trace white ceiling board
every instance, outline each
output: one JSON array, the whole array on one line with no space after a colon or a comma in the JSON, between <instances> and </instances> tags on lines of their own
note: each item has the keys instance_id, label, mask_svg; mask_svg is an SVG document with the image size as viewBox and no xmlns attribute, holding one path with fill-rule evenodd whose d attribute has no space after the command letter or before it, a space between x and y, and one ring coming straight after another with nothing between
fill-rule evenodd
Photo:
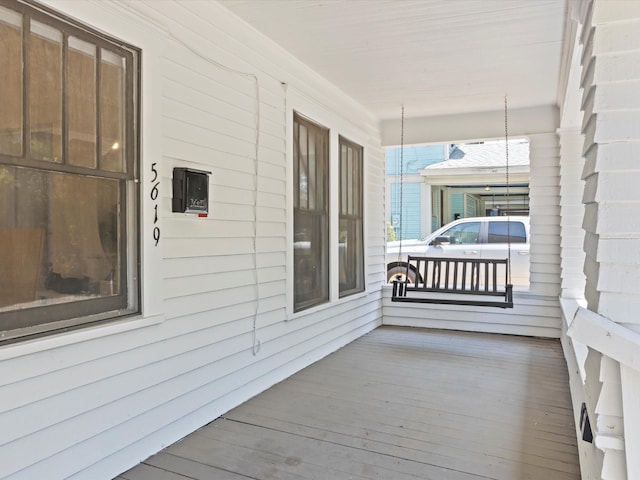
<instances>
[{"instance_id":1,"label":"white ceiling board","mask_svg":"<svg viewBox=\"0 0 640 480\"><path fill-rule=\"evenodd\" d=\"M556 105L568 0L218 0L223 5L354 98L381 120L397 119L404 104L406 118L501 110L506 93L511 109Z\"/></svg>"}]
</instances>

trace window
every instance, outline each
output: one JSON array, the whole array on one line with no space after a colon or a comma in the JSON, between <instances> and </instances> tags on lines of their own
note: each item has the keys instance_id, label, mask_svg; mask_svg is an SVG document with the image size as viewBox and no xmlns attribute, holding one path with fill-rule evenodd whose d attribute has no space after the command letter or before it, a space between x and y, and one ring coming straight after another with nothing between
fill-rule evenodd
<instances>
[{"instance_id":1,"label":"window","mask_svg":"<svg viewBox=\"0 0 640 480\"><path fill-rule=\"evenodd\" d=\"M294 310L298 311L329 301L328 208L329 148L329 130L322 127L295 113L294 115L293 163L294 167Z\"/></svg>"},{"instance_id":2,"label":"window","mask_svg":"<svg viewBox=\"0 0 640 480\"><path fill-rule=\"evenodd\" d=\"M526 230L524 224L521 222L508 221L509 227L507 231L507 222L489 222L488 237L488 243L526 243Z\"/></svg>"},{"instance_id":3,"label":"window","mask_svg":"<svg viewBox=\"0 0 640 480\"><path fill-rule=\"evenodd\" d=\"M137 91L137 51L55 15L44 8L0 0L0 231L0 337L6 340L71 327L133 313L138 310L137 224L138 196L135 180L137 173L136 95Z\"/></svg>"},{"instance_id":4,"label":"window","mask_svg":"<svg viewBox=\"0 0 640 480\"><path fill-rule=\"evenodd\" d=\"M363 232L363 151L361 147L341 137L339 138L340 149L339 165L340 187L339 212L339 292L341 297L364 290L364 265Z\"/></svg>"},{"instance_id":5,"label":"window","mask_svg":"<svg viewBox=\"0 0 640 480\"><path fill-rule=\"evenodd\" d=\"M478 243L481 223L479 222L467 222L456 225L444 232L441 236L449 237L450 241L450 244L474 244Z\"/></svg>"}]
</instances>

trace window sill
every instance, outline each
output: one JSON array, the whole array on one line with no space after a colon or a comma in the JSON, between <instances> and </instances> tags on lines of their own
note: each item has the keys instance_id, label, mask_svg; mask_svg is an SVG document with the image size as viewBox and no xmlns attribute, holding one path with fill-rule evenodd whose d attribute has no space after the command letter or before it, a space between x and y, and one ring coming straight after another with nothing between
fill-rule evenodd
<instances>
[{"instance_id":1,"label":"window sill","mask_svg":"<svg viewBox=\"0 0 640 480\"><path fill-rule=\"evenodd\" d=\"M353 301L370 295L370 291L365 290L365 291L356 293L340 298L336 298L335 300L331 300L325 303L311 307L307 309L296 312L292 312L288 314L285 321L293 321L308 315L312 315L318 312L322 312L324 310L337 307L347 302Z\"/></svg>"},{"instance_id":2,"label":"window sill","mask_svg":"<svg viewBox=\"0 0 640 480\"><path fill-rule=\"evenodd\" d=\"M146 317L138 315L95 326L89 326L75 330L51 335L9 344L0 348L0 361L76 344L91 340L149 327L160 324L164 321L164 314L157 314Z\"/></svg>"}]
</instances>

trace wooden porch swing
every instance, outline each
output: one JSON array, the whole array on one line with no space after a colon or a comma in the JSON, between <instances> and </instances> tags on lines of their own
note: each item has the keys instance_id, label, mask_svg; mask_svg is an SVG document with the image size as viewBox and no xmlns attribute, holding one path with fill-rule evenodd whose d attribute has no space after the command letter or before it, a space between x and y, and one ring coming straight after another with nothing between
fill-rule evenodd
<instances>
[{"instance_id":1,"label":"wooden porch swing","mask_svg":"<svg viewBox=\"0 0 640 480\"><path fill-rule=\"evenodd\" d=\"M394 279L391 300L395 302L430 303L435 304L509 308L513 308L513 286L511 282L511 254L510 221L507 217L508 259L447 258L443 257L409 256L406 263L406 271L403 279ZM505 140L507 204L509 200L509 164L507 98L505 97L504 117L505 121ZM401 171L403 158L404 106L402 110L401 145ZM400 200L402 203L402 181L400 187ZM402 227L402 211L400 217L400 230Z\"/></svg>"}]
</instances>

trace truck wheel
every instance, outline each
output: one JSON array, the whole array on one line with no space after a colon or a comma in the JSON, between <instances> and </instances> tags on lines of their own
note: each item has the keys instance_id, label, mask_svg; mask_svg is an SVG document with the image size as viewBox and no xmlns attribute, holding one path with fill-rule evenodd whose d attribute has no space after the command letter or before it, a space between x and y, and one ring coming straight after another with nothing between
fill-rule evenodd
<instances>
[{"instance_id":1,"label":"truck wheel","mask_svg":"<svg viewBox=\"0 0 640 480\"><path fill-rule=\"evenodd\" d=\"M409 268L408 275L406 266L395 266L388 269L387 274L387 283L392 284L394 280L404 281L405 277L411 283L415 283L415 272Z\"/></svg>"}]
</instances>

